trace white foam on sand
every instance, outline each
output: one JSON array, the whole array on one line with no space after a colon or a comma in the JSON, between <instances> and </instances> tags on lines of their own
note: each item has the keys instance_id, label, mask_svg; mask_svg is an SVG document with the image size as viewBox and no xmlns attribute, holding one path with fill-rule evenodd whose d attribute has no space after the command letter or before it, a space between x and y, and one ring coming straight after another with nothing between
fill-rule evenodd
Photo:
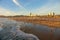
<instances>
[{"instance_id":1,"label":"white foam on sand","mask_svg":"<svg viewBox=\"0 0 60 40\"><path fill-rule=\"evenodd\" d=\"M19 22L12 20L10 20L6 18L0 18L0 40L39 40L38 37L32 34L25 33L22 31L20 29L21 26L24 25L24 22Z\"/></svg>"}]
</instances>

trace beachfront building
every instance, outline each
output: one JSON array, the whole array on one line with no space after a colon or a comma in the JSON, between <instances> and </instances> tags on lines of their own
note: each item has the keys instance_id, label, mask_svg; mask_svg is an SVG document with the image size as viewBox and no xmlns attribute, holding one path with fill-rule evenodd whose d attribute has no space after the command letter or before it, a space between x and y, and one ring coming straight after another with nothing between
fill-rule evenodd
<instances>
[{"instance_id":1,"label":"beachfront building","mask_svg":"<svg viewBox=\"0 0 60 40\"><path fill-rule=\"evenodd\" d=\"M37 16L34 14L30 13L29 16Z\"/></svg>"},{"instance_id":2,"label":"beachfront building","mask_svg":"<svg viewBox=\"0 0 60 40\"><path fill-rule=\"evenodd\" d=\"M55 13L53 12L51 12L47 15L50 16L54 17L55 15Z\"/></svg>"}]
</instances>

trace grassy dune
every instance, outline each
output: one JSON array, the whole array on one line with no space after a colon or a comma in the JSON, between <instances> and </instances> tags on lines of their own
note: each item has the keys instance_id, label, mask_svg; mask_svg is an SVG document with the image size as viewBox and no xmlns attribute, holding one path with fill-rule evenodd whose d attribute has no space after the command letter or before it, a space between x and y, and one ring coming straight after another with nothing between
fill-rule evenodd
<instances>
[{"instance_id":1,"label":"grassy dune","mask_svg":"<svg viewBox=\"0 0 60 40\"><path fill-rule=\"evenodd\" d=\"M50 27L60 27L60 16L51 17L45 16L39 16L41 17L37 16L30 16L32 17L28 16L24 16L20 17L11 17L9 18L17 21L20 21L32 23L37 24L46 25Z\"/></svg>"}]
</instances>

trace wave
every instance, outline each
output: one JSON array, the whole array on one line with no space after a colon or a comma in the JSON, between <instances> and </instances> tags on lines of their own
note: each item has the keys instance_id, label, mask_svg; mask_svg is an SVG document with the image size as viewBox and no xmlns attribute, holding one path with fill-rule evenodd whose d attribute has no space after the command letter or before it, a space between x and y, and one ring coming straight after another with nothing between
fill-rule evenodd
<instances>
[{"instance_id":1,"label":"wave","mask_svg":"<svg viewBox=\"0 0 60 40\"><path fill-rule=\"evenodd\" d=\"M26 33L21 30L20 29L21 26L24 25L24 22L19 22L5 18L0 18L0 40L40 40L38 37L32 34L30 34Z\"/></svg>"}]
</instances>

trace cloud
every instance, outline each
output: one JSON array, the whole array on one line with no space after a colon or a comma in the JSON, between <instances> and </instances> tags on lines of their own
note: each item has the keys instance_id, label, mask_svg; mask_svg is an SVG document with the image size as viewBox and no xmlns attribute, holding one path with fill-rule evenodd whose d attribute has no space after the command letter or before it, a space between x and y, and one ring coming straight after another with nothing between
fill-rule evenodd
<instances>
[{"instance_id":1,"label":"cloud","mask_svg":"<svg viewBox=\"0 0 60 40\"><path fill-rule=\"evenodd\" d=\"M14 3L22 9L27 10L20 4L22 3L18 3L17 0L13 0Z\"/></svg>"},{"instance_id":2,"label":"cloud","mask_svg":"<svg viewBox=\"0 0 60 40\"><path fill-rule=\"evenodd\" d=\"M14 12L10 10L0 7L0 15L9 16L19 15L24 15L28 14L28 12L23 10L19 10L18 12ZM25 14L23 14L23 13L24 13Z\"/></svg>"},{"instance_id":3,"label":"cloud","mask_svg":"<svg viewBox=\"0 0 60 40\"><path fill-rule=\"evenodd\" d=\"M1 7L0 8L0 15L8 16L12 16L17 14L9 10L5 9Z\"/></svg>"},{"instance_id":4,"label":"cloud","mask_svg":"<svg viewBox=\"0 0 60 40\"><path fill-rule=\"evenodd\" d=\"M16 1L18 0L13 0L13 1L17 6L21 7L23 6Z\"/></svg>"},{"instance_id":5,"label":"cloud","mask_svg":"<svg viewBox=\"0 0 60 40\"><path fill-rule=\"evenodd\" d=\"M44 5L41 7L40 7L33 11L33 12L43 15L48 14L50 12L55 12L56 14L60 14L60 3L56 1L52 0L48 0L50 1L45 5Z\"/></svg>"}]
</instances>

